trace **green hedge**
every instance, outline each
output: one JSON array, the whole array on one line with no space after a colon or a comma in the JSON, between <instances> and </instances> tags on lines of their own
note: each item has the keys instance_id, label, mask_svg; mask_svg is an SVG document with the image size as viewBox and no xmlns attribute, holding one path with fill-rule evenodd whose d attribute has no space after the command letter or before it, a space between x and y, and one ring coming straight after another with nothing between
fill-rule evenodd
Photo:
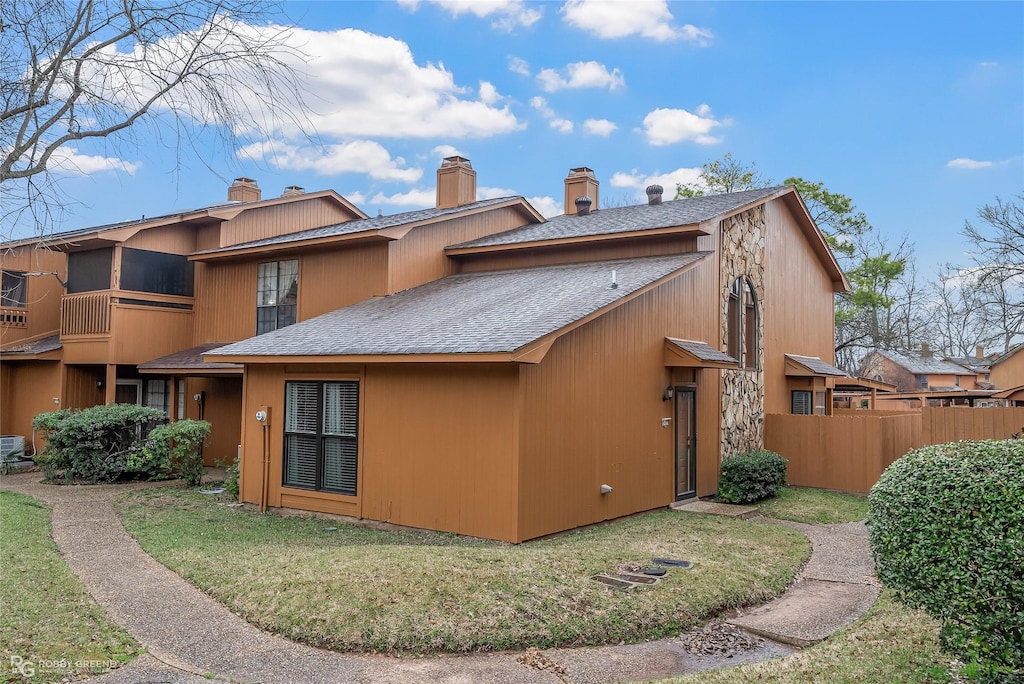
<instances>
[{"instance_id":1,"label":"green hedge","mask_svg":"<svg viewBox=\"0 0 1024 684\"><path fill-rule=\"evenodd\" d=\"M947 443L914 450L888 467L869 494L870 540L878 577L911 607L922 607L941 623L941 642L944 649L964 661L986 681L1024 681L1024 440Z\"/></svg>"},{"instance_id":2,"label":"green hedge","mask_svg":"<svg viewBox=\"0 0 1024 684\"><path fill-rule=\"evenodd\" d=\"M759 449L727 457L722 461L718 488L718 498L728 503L738 504L749 503L775 496L786 483L786 469L788 461L777 453L764 449Z\"/></svg>"},{"instance_id":3,"label":"green hedge","mask_svg":"<svg viewBox=\"0 0 1024 684\"><path fill-rule=\"evenodd\" d=\"M141 477L152 479L182 478L191 484L198 484L203 473L201 449L210 431L210 424L205 421L184 420L164 425L165 417L161 410L130 404L97 405L86 409L64 409L38 415L33 422L33 428L42 432L48 443L46 449L35 457L48 480L109 482L130 477Z\"/></svg>"}]
</instances>

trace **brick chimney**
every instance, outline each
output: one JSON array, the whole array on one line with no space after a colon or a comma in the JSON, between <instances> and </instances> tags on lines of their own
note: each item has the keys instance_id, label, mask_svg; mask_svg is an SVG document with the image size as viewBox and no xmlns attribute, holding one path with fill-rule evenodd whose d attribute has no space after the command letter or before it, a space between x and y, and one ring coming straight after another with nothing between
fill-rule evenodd
<instances>
[{"instance_id":1,"label":"brick chimney","mask_svg":"<svg viewBox=\"0 0 1024 684\"><path fill-rule=\"evenodd\" d=\"M472 168L470 160L460 156L452 156L443 159L441 166L437 172L436 209L459 207L476 201L476 173Z\"/></svg>"},{"instance_id":2,"label":"brick chimney","mask_svg":"<svg viewBox=\"0 0 1024 684\"><path fill-rule=\"evenodd\" d=\"M599 181L595 178L594 171L587 167L571 168L569 175L565 180L565 214L573 215L577 213L576 199L585 196L591 198L593 211L599 207Z\"/></svg>"},{"instance_id":3,"label":"brick chimney","mask_svg":"<svg viewBox=\"0 0 1024 684\"><path fill-rule=\"evenodd\" d=\"M251 202L259 201L261 198L261 192L255 180L248 178L241 177L235 179L228 191L228 201Z\"/></svg>"},{"instance_id":4,"label":"brick chimney","mask_svg":"<svg viewBox=\"0 0 1024 684\"><path fill-rule=\"evenodd\" d=\"M976 359L984 359L984 349L983 345L976 345L975 356Z\"/></svg>"}]
</instances>

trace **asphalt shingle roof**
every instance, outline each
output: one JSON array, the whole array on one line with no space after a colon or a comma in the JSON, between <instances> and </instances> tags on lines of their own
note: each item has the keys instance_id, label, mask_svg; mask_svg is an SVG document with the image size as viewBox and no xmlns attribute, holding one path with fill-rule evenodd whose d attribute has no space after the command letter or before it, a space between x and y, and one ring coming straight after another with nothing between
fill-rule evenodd
<instances>
[{"instance_id":1,"label":"asphalt shingle roof","mask_svg":"<svg viewBox=\"0 0 1024 684\"><path fill-rule=\"evenodd\" d=\"M431 208L350 221L342 223L314 228L294 233L261 239L226 247L197 252L198 255L232 251L242 249L285 244L308 240L335 237L388 228L434 219L463 212L469 209L481 208L503 203L517 198L513 196L483 200L461 206L441 209Z\"/></svg>"},{"instance_id":2,"label":"asphalt shingle roof","mask_svg":"<svg viewBox=\"0 0 1024 684\"><path fill-rule=\"evenodd\" d=\"M787 358L807 368L816 374L823 375L843 377L849 377L846 372L829 364L818 357L812 357L793 354L785 354Z\"/></svg>"},{"instance_id":3,"label":"asphalt shingle roof","mask_svg":"<svg viewBox=\"0 0 1024 684\"><path fill-rule=\"evenodd\" d=\"M946 375L975 375L976 373L959 365L937 358L928 358L903 354L895 352L878 350L877 353L889 359L915 375L929 375L933 374Z\"/></svg>"},{"instance_id":4,"label":"asphalt shingle roof","mask_svg":"<svg viewBox=\"0 0 1024 684\"><path fill-rule=\"evenodd\" d=\"M8 348L3 350L2 355L10 355L27 354L25 355L39 354L56 350L61 348L61 344L59 335L52 335L35 341L19 344L15 344Z\"/></svg>"},{"instance_id":5,"label":"asphalt shingle roof","mask_svg":"<svg viewBox=\"0 0 1024 684\"><path fill-rule=\"evenodd\" d=\"M638 258L452 275L412 289L355 304L294 325L213 350L206 355L275 356L445 354L468 353L509 353L579 320L656 281L704 258L706 251L678 255ZM611 288L613 271L618 287Z\"/></svg>"},{"instance_id":6,"label":"asphalt shingle roof","mask_svg":"<svg viewBox=\"0 0 1024 684\"><path fill-rule=\"evenodd\" d=\"M753 202L774 195L788 186L776 187L668 201L658 205L643 204L639 205L601 209L584 216L574 215L563 215L552 218L543 223L524 226L512 230L451 246L450 249L511 245L531 242L631 232L696 224L734 210Z\"/></svg>"},{"instance_id":7,"label":"asphalt shingle roof","mask_svg":"<svg viewBox=\"0 0 1024 684\"><path fill-rule=\"evenodd\" d=\"M139 364L139 370L158 369L202 370L217 369L242 369L242 364L219 362L207 362L203 360L203 354L209 350L225 346L223 342L209 343L184 350Z\"/></svg>"},{"instance_id":8,"label":"asphalt shingle roof","mask_svg":"<svg viewBox=\"0 0 1024 684\"><path fill-rule=\"evenodd\" d=\"M712 347L704 342L698 341L685 340L669 337L668 341L675 346L691 354L702 361L718 362L725 363L737 364L740 362L728 354Z\"/></svg>"}]
</instances>

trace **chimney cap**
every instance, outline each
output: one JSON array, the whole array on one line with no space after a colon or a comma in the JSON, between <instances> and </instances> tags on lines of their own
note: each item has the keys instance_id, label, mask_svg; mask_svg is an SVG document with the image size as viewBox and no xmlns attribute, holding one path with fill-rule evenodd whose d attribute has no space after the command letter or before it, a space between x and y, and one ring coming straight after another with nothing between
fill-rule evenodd
<instances>
[{"instance_id":1,"label":"chimney cap","mask_svg":"<svg viewBox=\"0 0 1024 684\"><path fill-rule=\"evenodd\" d=\"M570 168L570 175L583 175L591 177L595 177L594 170L588 167L582 166L580 167Z\"/></svg>"},{"instance_id":2,"label":"chimney cap","mask_svg":"<svg viewBox=\"0 0 1024 684\"><path fill-rule=\"evenodd\" d=\"M593 200L587 195L583 195L574 199L575 206L577 211L577 215L588 215L590 212Z\"/></svg>"},{"instance_id":3,"label":"chimney cap","mask_svg":"<svg viewBox=\"0 0 1024 684\"><path fill-rule=\"evenodd\" d=\"M246 177L238 177L233 180L233 185L241 185L246 184L257 185L257 183L254 179Z\"/></svg>"},{"instance_id":4,"label":"chimney cap","mask_svg":"<svg viewBox=\"0 0 1024 684\"><path fill-rule=\"evenodd\" d=\"M471 167L471 163L469 159L465 157L458 155L455 155L443 158L442 166L461 165L465 165Z\"/></svg>"},{"instance_id":5,"label":"chimney cap","mask_svg":"<svg viewBox=\"0 0 1024 684\"><path fill-rule=\"evenodd\" d=\"M286 197L305 194L304 188L300 186L296 185L287 186L282 194L282 197Z\"/></svg>"}]
</instances>

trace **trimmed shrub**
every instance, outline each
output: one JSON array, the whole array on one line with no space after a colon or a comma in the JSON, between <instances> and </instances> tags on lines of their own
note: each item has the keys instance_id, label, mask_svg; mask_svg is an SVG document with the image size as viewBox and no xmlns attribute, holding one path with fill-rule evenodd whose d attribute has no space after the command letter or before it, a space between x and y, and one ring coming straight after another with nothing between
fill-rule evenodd
<instances>
[{"instance_id":1,"label":"trimmed shrub","mask_svg":"<svg viewBox=\"0 0 1024 684\"><path fill-rule=\"evenodd\" d=\"M199 484L203 474L202 447L210 432L211 426L207 421L185 419L173 423L158 425L150 432L139 457L132 466L151 479L161 479L180 477L188 484L194 486Z\"/></svg>"},{"instance_id":2,"label":"trimmed shrub","mask_svg":"<svg viewBox=\"0 0 1024 684\"><path fill-rule=\"evenodd\" d=\"M731 456L722 460L718 491L718 498L728 503L740 504L754 502L774 496L786 483L786 469L788 461L777 453L764 449L759 449Z\"/></svg>"},{"instance_id":3,"label":"trimmed shrub","mask_svg":"<svg viewBox=\"0 0 1024 684\"><path fill-rule=\"evenodd\" d=\"M158 422L164 420L164 414L156 409L129 404L98 405L87 409L64 409L38 415L33 421L33 429L42 431L48 443L46 449L35 457L48 480L55 481L62 478L69 482L78 479L95 482L107 482L119 479L128 471L128 462L142 447L142 440Z\"/></svg>"},{"instance_id":4,"label":"trimmed shrub","mask_svg":"<svg viewBox=\"0 0 1024 684\"><path fill-rule=\"evenodd\" d=\"M969 672L975 672L985 681L1024 681L1024 440L945 443L914 450L889 466L869 494L869 521L871 546L879 578L910 607L921 607L941 623L940 642L944 650L967 663Z\"/></svg>"}]
</instances>

